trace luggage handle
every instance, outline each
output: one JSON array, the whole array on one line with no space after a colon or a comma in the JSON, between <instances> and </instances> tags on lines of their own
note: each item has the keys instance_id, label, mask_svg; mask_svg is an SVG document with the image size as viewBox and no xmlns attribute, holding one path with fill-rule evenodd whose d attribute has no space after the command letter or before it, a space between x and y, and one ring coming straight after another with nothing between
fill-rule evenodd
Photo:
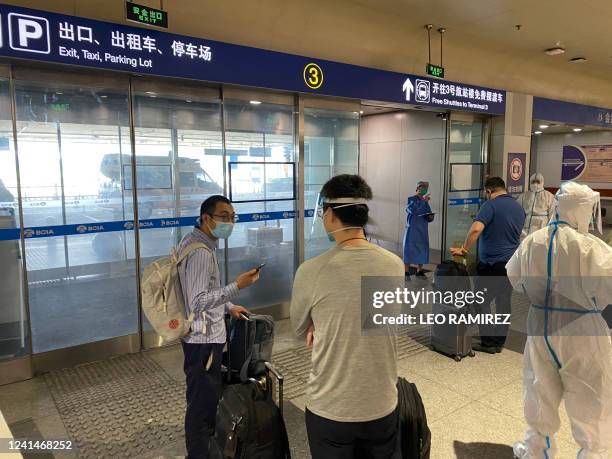
<instances>
[{"instance_id":1,"label":"luggage handle","mask_svg":"<svg viewBox=\"0 0 612 459\"><path fill-rule=\"evenodd\" d=\"M281 381L285 380L283 376L277 368L271 363L266 361L267 362L264 362L267 369L272 373L273 373L277 380Z\"/></svg>"},{"instance_id":2,"label":"luggage handle","mask_svg":"<svg viewBox=\"0 0 612 459\"><path fill-rule=\"evenodd\" d=\"M280 413L283 415L283 388L284 378L281 372L271 363L266 361L264 362L265 366L269 371L277 379L278 385L278 404Z\"/></svg>"},{"instance_id":3,"label":"luggage handle","mask_svg":"<svg viewBox=\"0 0 612 459\"><path fill-rule=\"evenodd\" d=\"M228 384L231 382L231 362L230 339L230 319L231 317L229 313L225 313L224 316L224 322L226 333L226 347L227 363L227 367L226 380Z\"/></svg>"}]
</instances>

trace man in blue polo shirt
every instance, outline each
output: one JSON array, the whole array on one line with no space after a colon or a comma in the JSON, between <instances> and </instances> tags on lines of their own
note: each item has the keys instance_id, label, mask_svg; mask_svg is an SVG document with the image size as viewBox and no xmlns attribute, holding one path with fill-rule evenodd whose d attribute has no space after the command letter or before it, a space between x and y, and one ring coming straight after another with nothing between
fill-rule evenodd
<instances>
[{"instance_id":1,"label":"man in blue polo shirt","mask_svg":"<svg viewBox=\"0 0 612 459\"><path fill-rule=\"evenodd\" d=\"M522 207L507 193L504 181L499 177L492 177L486 180L485 189L487 196L487 200L482 206L469 231L464 244L461 248L451 248L451 254L464 257L478 240L479 263L477 268L476 291L486 290L485 301L480 307L479 313L486 314L491 313L490 304L494 298L496 306L496 314L509 314L511 310L511 296L512 288L508 280L505 266L520 244L520 237L525 219L525 213ZM481 344L474 346L476 350L493 354L501 352L505 342L508 330L508 325L480 325Z\"/></svg>"}]
</instances>

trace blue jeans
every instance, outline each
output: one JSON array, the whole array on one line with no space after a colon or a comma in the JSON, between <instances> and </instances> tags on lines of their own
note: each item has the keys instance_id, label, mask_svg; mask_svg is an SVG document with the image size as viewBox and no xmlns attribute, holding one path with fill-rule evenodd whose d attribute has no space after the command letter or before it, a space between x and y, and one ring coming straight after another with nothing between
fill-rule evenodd
<instances>
[{"instance_id":1,"label":"blue jeans","mask_svg":"<svg viewBox=\"0 0 612 459\"><path fill-rule=\"evenodd\" d=\"M202 344L182 343L184 358L184 371L186 375L186 402L185 431L187 454L188 459L209 459L208 445L210 438L214 433L217 407L221 395L222 387L221 362L224 344ZM213 357L209 368L206 367L212 352Z\"/></svg>"}]
</instances>

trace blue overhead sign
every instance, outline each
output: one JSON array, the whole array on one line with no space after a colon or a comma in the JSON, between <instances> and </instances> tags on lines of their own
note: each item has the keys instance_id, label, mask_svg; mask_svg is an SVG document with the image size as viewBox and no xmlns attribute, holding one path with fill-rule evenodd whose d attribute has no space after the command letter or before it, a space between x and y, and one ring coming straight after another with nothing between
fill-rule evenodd
<instances>
[{"instance_id":1,"label":"blue overhead sign","mask_svg":"<svg viewBox=\"0 0 612 459\"><path fill-rule=\"evenodd\" d=\"M549 99L538 97L534 97L533 104L533 118L537 120L555 121L579 125L592 125L608 127L612 128L612 109L598 107L568 102Z\"/></svg>"},{"instance_id":2,"label":"blue overhead sign","mask_svg":"<svg viewBox=\"0 0 612 459\"><path fill-rule=\"evenodd\" d=\"M397 103L404 103L450 109L497 114L504 114L506 93L500 90L450 82L317 59L157 31L5 5L0 5L0 56L147 74L282 90Z\"/></svg>"}]
</instances>

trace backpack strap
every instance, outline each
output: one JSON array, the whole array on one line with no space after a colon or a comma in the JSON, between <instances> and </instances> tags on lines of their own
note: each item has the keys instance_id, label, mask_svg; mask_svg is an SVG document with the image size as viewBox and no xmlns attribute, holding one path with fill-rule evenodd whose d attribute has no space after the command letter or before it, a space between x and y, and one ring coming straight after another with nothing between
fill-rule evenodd
<instances>
[{"instance_id":1,"label":"backpack strap","mask_svg":"<svg viewBox=\"0 0 612 459\"><path fill-rule=\"evenodd\" d=\"M240 378L243 383L248 381L248 372L252 357L253 357L253 347L255 342L257 331L256 329L257 327L255 319L253 315L248 319L254 322L254 326L251 331L249 326L247 322L245 325L248 331L253 333L249 333L248 340L248 345L249 353L246 357L240 371Z\"/></svg>"},{"instance_id":2,"label":"backpack strap","mask_svg":"<svg viewBox=\"0 0 612 459\"><path fill-rule=\"evenodd\" d=\"M212 254L212 249L205 244L200 242L194 242L185 246L180 252L180 254L177 259L177 264L180 264L189 254L195 250L200 249L204 249L208 251L208 252Z\"/></svg>"},{"instance_id":3,"label":"backpack strap","mask_svg":"<svg viewBox=\"0 0 612 459\"><path fill-rule=\"evenodd\" d=\"M189 243L181 252L180 255L176 255L177 264L179 264L191 253L195 250L199 249L203 249L208 251L209 253L213 254L211 248L205 244L200 242ZM187 327L190 332L191 330L191 325L195 319L195 315L192 310L186 320ZM176 249L173 249L173 252L176 252ZM180 284L180 278L179 281Z\"/></svg>"}]
</instances>

